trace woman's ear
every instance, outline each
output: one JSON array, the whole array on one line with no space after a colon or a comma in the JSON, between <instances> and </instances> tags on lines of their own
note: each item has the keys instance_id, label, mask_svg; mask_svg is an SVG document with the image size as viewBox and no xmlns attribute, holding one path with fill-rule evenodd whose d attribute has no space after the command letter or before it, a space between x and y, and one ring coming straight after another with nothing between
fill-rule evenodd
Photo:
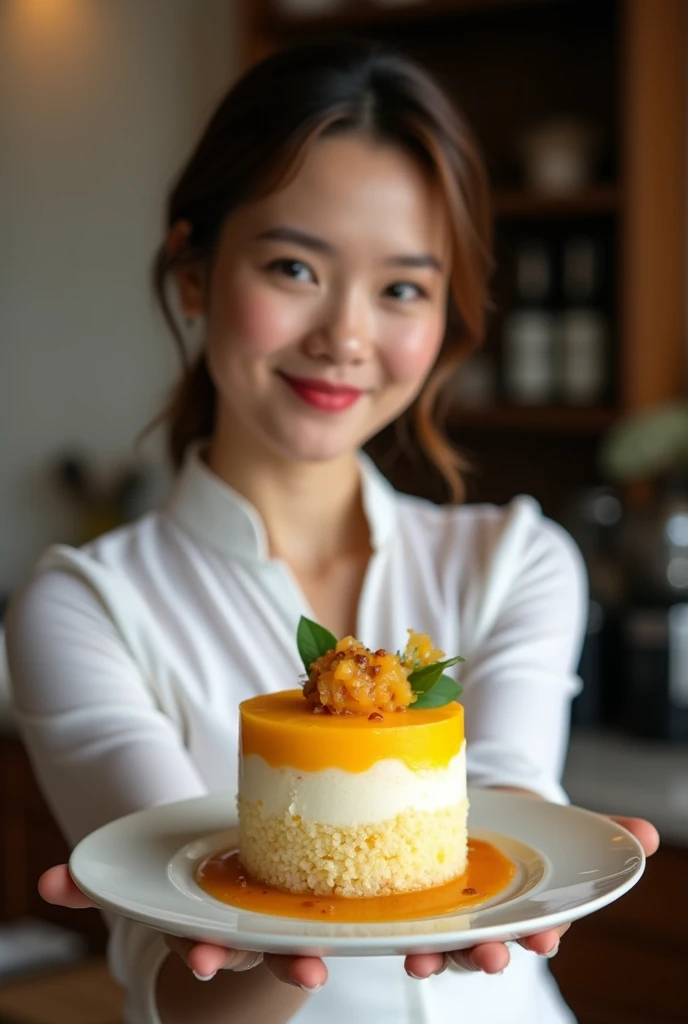
<instances>
[{"instance_id":1,"label":"woman's ear","mask_svg":"<svg viewBox=\"0 0 688 1024\"><path fill-rule=\"evenodd\" d=\"M191 318L196 318L205 314L205 270L201 260L190 258L184 261L183 254L188 244L192 228L190 222L181 219L173 225L169 232L166 243L167 253L170 259L182 258L172 271L177 286L181 308L184 316Z\"/></svg>"}]
</instances>

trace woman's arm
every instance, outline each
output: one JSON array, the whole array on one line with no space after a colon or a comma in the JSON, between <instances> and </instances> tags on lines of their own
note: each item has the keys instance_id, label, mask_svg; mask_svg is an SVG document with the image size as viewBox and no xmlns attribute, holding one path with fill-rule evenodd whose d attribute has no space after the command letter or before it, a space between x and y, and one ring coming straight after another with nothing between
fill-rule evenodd
<instances>
[{"instance_id":1,"label":"woman's arm","mask_svg":"<svg viewBox=\"0 0 688 1024\"><path fill-rule=\"evenodd\" d=\"M466 723L469 783L480 786L513 788L535 793L556 803L567 800L560 783L568 741L571 701L580 687L576 672L584 635L587 612L587 583L583 560L570 538L562 529L549 521L532 517L523 536L515 565L510 565L511 581L486 636L468 657L462 680ZM485 594L499 584L488 577ZM494 572L503 571L498 557L494 557Z\"/></svg>"},{"instance_id":2,"label":"woman's arm","mask_svg":"<svg viewBox=\"0 0 688 1024\"><path fill-rule=\"evenodd\" d=\"M74 573L53 570L37 575L11 605L6 622L6 641L14 712L38 780L59 825L72 845L104 823L141 808L204 794L205 788L173 722L160 711L141 673L95 591ZM211 1022L244 1012L248 1018L276 1024L287 1019L306 996L298 987L289 987L262 967L242 975L224 971L209 985L200 984L181 960L170 955L163 935L122 918L107 916L110 925L109 960L113 973L126 989L136 1018L173 1024L177 1021ZM216 960L227 961L229 954L208 946ZM203 950L194 966L206 970Z\"/></svg>"}]
</instances>

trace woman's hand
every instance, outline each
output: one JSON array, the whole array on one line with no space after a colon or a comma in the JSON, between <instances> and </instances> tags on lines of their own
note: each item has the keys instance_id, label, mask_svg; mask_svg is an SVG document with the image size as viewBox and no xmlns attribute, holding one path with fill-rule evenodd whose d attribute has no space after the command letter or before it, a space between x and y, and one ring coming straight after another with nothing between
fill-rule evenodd
<instances>
[{"instance_id":1,"label":"woman's hand","mask_svg":"<svg viewBox=\"0 0 688 1024\"><path fill-rule=\"evenodd\" d=\"M452 965L468 971L482 971L489 974L501 973L508 965L510 958L508 947L504 943L490 942L467 949L443 954L424 954L408 956L405 962L406 971L411 977L423 979L440 973ZM659 835L653 825L644 819L609 816L613 820L632 833L640 842L647 857L653 855L659 846ZM522 947L542 956L553 957L558 949L560 939L571 925L567 924L557 929L551 929L518 940Z\"/></svg>"},{"instance_id":2,"label":"woman's hand","mask_svg":"<svg viewBox=\"0 0 688 1024\"><path fill-rule=\"evenodd\" d=\"M219 970L246 971L263 962L280 981L303 989L310 992L321 988L327 979L327 969L321 959L313 957L294 957L234 950L206 943L196 943L169 934L165 938L168 948L177 953L199 980L210 980ZM40 894L47 902L74 909L91 908L98 906L78 888L72 879L66 863L48 869L41 877L38 886Z\"/></svg>"},{"instance_id":3,"label":"woman's hand","mask_svg":"<svg viewBox=\"0 0 688 1024\"><path fill-rule=\"evenodd\" d=\"M280 981L310 991L318 990L327 981L327 969L322 960L314 957L293 957L234 950L206 943L196 943L173 936L166 936L167 946L181 958L200 980L209 980L220 970L245 971L263 962ZM421 980L440 973L451 965L469 971L482 971L489 974L499 973L507 967L510 959L508 947L504 943L492 942L462 950L446 953L409 955L405 961L405 969L410 976ZM48 869L39 880L39 893L48 902L72 908L96 907L94 903L79 890L69 874L67 864ZM659 845L659 836L654 826L642 819L610 816L612 820L624 827L639 840L647 856L653 855ZM561 936L570 928L568 924L556 929L552 929L518 940L521 946L539 955L551 957L556 953Z\"/></svg>"}]
</instances>

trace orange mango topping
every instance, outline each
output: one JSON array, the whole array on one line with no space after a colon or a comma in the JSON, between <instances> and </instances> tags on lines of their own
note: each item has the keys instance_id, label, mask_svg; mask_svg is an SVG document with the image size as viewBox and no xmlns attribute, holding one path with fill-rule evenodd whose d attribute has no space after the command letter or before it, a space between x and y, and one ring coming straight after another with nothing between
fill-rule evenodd
<instances>
[{"instance_id":1,"label":"orange mango topping","mask_svg":"<svg viewBox=\"0 0 688 1024\"><path fill-rule=\"evenodd\" d=\"M311 664L308 679L304 687L304 697L317 710L324 710L337 714L369 715L374 712L403 711L417 699L408 678L413 669L442 660L444 653L434 647L429 637L409 630L409 639L403 657L380 649L373 652L352 636L341 639L332 650L328 651Z\"/></svg>"}]
</instances>

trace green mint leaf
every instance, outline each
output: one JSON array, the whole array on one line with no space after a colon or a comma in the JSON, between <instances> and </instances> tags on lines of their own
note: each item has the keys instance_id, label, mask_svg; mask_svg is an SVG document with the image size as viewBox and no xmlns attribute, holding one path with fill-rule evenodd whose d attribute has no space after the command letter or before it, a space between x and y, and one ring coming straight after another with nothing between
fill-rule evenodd
<instances>
[{"instance_id":1,"label":"green mint leaf","mask_svg":"<svg viewBox=\"0 0 688 1024\"><path fill-rule=\"evenodd\" d=\"M463 688L448 676L442 675L432 686L420 694L415 702L409 706L409 710L420 708L430 708L443 706L457 699Z\"/></svg>"},{"instance_id":2,"label":"green mint leaf","mask_svg":"<svg viewBox=\"0 0 688 1024\"><path fill-rule=\"evenodd\" d=\"M307 673L309 673L311 664L320 657L335 647L337 643L336 637L319 624L301 615L297 630L297 647Z\"/></svg>"},{"instance_id":3,"label":"green mint leaf","mask_svg":"<svg viewBox=\"0 0 688 1024\"><path fill-rule=\"evenodd\" d=\"M442 666L438 664L426 666L411 673L408 678L413 692L418 694L423 693L435 685L442 675Z\"/></svg>"},{"instance_id":4,"label":"green mint leaf","mask_svg":"<svg viewBox=\"0 0 688 1024\"><path fill-rule=\"evenodd\" d=\"M424 693L437 682L446 668L465 661L463 657L458 656L415 669L408 677L412 690L416 693Z\"/></svg>"}]
</instances>

